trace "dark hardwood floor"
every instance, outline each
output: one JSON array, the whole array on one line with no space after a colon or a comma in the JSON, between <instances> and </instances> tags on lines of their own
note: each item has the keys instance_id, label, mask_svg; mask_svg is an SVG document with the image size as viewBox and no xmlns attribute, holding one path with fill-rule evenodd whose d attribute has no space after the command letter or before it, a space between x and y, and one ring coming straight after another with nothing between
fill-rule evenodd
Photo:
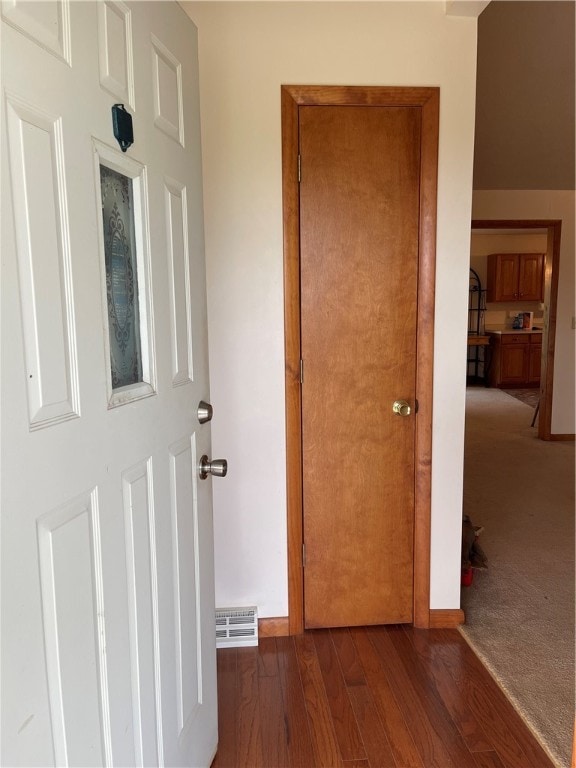
<instances>
[{"instance_id":1,"label":"dark hardwood floor","mask_svg":"<svg viewBox=\"0 0 576 768\"><path fill-rule=\"evenodd\" d=\"M316 766L354 768L554 768L551 761L457 630L415 630L410 627L391 626L311 631L297 637L261 638L259 647L218 650L219 749L212 767L312 768Z\"/></svg>"}]
</instances>

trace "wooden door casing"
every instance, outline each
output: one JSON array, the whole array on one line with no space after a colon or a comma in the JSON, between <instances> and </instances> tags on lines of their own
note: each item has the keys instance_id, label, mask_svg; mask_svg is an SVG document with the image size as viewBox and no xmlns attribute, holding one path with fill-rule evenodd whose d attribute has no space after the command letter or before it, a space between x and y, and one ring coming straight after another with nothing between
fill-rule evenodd
<instances>
[{"instance_id":1,"label":"wooden door casing","mask_svg":"<svg viewBox=\"0 0 576 768\"><path fill-rule=\"evenodd\" d=\"M414 510L414 569L413 624L420 627L430 627L430 511L432 388L437 176L438 144L439 88L398 87L282 86L282 127L285 311L287 464L288 564L289 628L291 634L298 634L304 627L303 577L302 460L300 365L300 300L298 142L298 108L305 105L410 106L420 108L421 114L420 211L418 281L416 388L419 410L415 425Z\"/></svg>"},{"instance_id":2,"label":"wooden door casing","mask_svg":"<svg viewBox=\"0 0 576 768\"><path fill-rule=\"evenodd\" d=\"M411 622L412 614L415 390L420 136L420 109L413 107L369 107L329 106L300 108L300 146L301 322L303 367L302 406L304 538L306 557L304 576L305 623L307 628ZM391 406L398 397L407 400L413 411L407 418L395 414Z\"/></svg>"}]
</instances>

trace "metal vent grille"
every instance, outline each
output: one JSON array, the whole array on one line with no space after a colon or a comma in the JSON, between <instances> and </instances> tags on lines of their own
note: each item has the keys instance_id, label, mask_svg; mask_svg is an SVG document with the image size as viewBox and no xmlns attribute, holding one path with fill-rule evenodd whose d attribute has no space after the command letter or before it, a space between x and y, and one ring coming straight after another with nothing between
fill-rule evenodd
<instances>
[{"instance_id":1,"label":"metal vent grille","mask_svg":"<svg viewBox=\"0 0 576 768\"><path fill-rule=\"evenodd\" d=\"M258 645L258 623L257 610L255 606L240 608L225 608L217 609L215 614L216 626L216 644L218 648L231 647L254 646Z\"/></svg>"}]
</instances>

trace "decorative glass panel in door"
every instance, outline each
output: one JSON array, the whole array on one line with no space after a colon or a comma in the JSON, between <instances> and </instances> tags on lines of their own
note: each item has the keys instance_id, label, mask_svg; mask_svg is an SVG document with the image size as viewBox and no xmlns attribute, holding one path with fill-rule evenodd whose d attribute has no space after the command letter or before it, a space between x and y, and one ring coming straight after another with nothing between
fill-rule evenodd
<instances>
[{"instance_id":1,"label":"decorative glass panel in door","mask_svg":"<svg viewBox=\"0 0 576 768\"><path fill-rule=\"evenodd\" d=\"M101 164L100 169L108 315L112 389L136 384L143 381L138 292L138 274L136 254L133 187L132 179Z\"/></svg>"}]
</instances>

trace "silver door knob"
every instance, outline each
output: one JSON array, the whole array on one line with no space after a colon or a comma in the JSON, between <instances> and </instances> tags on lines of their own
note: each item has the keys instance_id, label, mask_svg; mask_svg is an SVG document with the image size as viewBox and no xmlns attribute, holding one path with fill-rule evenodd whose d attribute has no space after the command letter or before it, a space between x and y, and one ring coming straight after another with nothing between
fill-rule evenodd
<instances>
[{"instance_id":1,"label":"silver door knob","mask_svg":"<svg viewBox=\"0 0 576 768\"><path fill-rule=\"evenodd\" d=\"M199 475L200 479L206 479L210 473L210 475L218 477L225 477L227 473L227 459L217 459L210 461L207 455L203 455L200 460L199 467Z\"/></svg>"},{"instance_id":2,"label":"silver door knob","mask_svg":"<svg viewBox=\"0 0 576 768\"><path fill-rule=\"evenodd\" d=\"M393 412L401 416L409 416L411 412L411 408L408 402L404 400L398 400L394 402L394 403L392 408Z\"/></svg>"}]
</instances>

